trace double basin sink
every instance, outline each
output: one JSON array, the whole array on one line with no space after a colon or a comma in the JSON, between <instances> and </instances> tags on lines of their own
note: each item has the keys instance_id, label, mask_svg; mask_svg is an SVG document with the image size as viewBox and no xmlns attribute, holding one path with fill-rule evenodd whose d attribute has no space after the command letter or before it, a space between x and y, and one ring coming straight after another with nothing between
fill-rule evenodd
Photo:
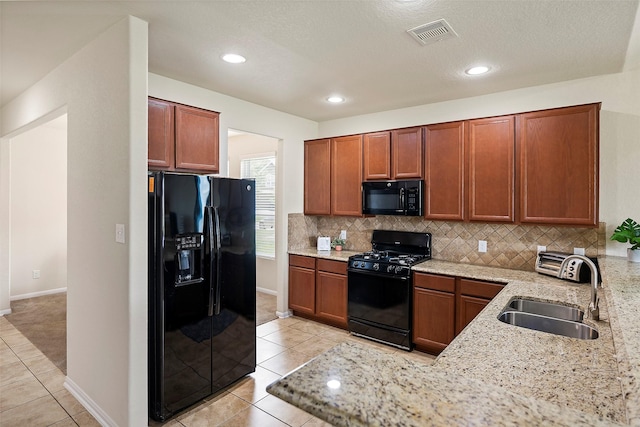
<instances>
[{"instance_id":1,"label":"double basin sink","mask_svg":"<svg viewBox=\"0 0 640 427\"><path fill-rule=\"evenodd\" d=\"M594 339L598 338L599 334L597 330L583 322L584 316L584 312L578 308L564 305L559 303L538 301L514 296L504 308L497 319L508 324L525 328L567 337L588 340Z\"/></svg>"}]
</instances>

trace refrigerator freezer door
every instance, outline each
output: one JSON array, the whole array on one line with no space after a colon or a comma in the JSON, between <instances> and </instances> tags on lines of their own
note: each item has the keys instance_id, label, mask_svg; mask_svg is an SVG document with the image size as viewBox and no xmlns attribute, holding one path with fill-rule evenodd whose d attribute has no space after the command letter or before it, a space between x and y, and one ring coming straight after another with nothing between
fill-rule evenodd
<instances>
[{"instance_id":1,"label":"refrigerator freezer door","mask_svg":"<svg viewBox=\"0 0 640 427\"><path fill-rule=\"evenodd\" d=\"M155 191L150 195L149 206L150 211L149 250L150 261L149 278L149 379L150 416L158 420L165 420L176 412L198 401L212 393L212 319L208 314L208 299L210 286L205 255L204 234L204 213L211 197L209 181L205 176L155 173Z\"/></svg>"}]
</instances>

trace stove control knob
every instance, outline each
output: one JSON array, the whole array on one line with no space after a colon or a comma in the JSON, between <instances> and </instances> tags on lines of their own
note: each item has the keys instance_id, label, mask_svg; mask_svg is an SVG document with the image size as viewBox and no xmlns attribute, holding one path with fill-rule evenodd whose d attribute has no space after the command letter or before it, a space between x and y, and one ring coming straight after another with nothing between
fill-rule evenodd
<instances>
[{"instance_id":1,"label":"stove control knob","mask_svg":"<svg viewBox=\"0 0 640 427\"><path fill-rule=\"evenodd\" d=\"M379 265L378 263L374 263L373 266L373 270L378 271L379 269Z\"/></svg>"},{"instance_id":2,"label":"stove control knob","mask_svg":"<svg viewBox=\"0 0 640 427\"><path fill-rule=\"evenodd\" d=\"M397 266L395 269L396 274L397 273L400 273L402 271L402 267L401 266Z\"/></svg>"},{"instance_id":3,"label":"stove control knob","mask_svg":"<svg viewBox=\"0 0 640 427\"><path fill-rule=\"evenodd\" d=\"M361 262L360 265L361 268L364 268L365 266L365 262Z\"/></svg>"},{"instance_id":4,"label":"stove control knob","mask_svg":"<svg viewBox=\"0 0 640 427\"><path fill-rule=\"evenodd\" d=\"M393 272L394 268L394 266L390 265L387 268L387 272L389 273Z\"/></svg>"}]
</instances>

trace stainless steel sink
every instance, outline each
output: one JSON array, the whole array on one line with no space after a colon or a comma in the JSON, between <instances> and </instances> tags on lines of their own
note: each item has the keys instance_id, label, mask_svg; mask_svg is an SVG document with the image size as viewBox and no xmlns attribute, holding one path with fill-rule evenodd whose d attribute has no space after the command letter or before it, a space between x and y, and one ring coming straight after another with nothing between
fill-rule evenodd
<instances>
[{"instance_id":1,"label":"stainless steel sink","mask_svg":"<svg viewBox=\"0 0 640 427\"><path fill-rule=\"evenodd\" d=\"M584 318L584 312L577 308L551 302L544 302L521 298L513 298L503 311L515 311L522 312L550 317L558 319L568 320L576 322L582 322Z\"/></svg>"},{"instance_id":2,"label":"stainless steel sink","mask_svg":"<svg viewBox=\"0 0 640 427\"><path fill-rule=\"evenodd\" d=\"M514 297L506 305L498 317L498 320L511 325L527 328L529 329L573 338L590 340L598 338L599 334L596 329L582 322L584 318L584 312L578 308L564 305L560 303L538 301L531 299L518 297Z\"/></svg>"}]
</instances>

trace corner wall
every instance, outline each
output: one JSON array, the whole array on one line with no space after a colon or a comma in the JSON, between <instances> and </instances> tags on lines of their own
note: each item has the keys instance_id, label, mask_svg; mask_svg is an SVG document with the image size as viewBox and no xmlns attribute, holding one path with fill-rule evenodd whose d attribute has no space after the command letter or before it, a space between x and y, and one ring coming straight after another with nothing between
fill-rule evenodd
<instances>
[{"instance_id":1,"label":"corner wall","mask_svg":"<svg viewBox=\"0 0 640 427\"><path fill-rule=\"evenodd\" d=\"M68 114L67 203L68 282L67 303L67 378L64 384L103 425L147 426L147 201L146 197L147 143L147 22L127 16L107 30L2 109L0 160L0 185L4 202L8 140L55 111L65 107ZM115 226L118 222L126 227L126 245L115 243ZM10 219L5 211L1 210L0 227L4 238ZM2 251L0 265L4 270L9 254ZM4 299L8 284L0 280L1 295ZM7 303L2 300L0 310ZM3 280L7 272L1 271Z\"/></svg>"}]
</instances>

